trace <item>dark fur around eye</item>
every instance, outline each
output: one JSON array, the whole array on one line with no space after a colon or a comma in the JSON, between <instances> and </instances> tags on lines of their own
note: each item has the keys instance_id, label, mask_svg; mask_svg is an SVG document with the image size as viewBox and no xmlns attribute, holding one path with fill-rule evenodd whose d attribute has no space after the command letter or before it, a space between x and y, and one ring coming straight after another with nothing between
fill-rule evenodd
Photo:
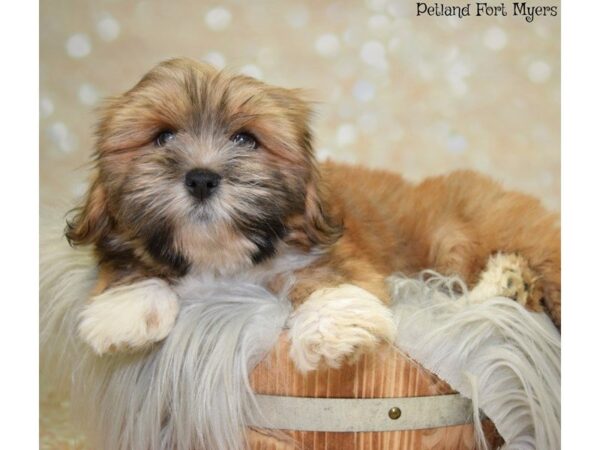
<instances>
[{"instance_id":1,"label":"dark fur around eye","mask_svg":"<svg viewBox=\"0 0 600 450\"><path fill-rule=\"evenodd\" d=\"M162 130L162 131L158 133L154 141L155 145L158 147L162 147L175 138L175 132L171 130Z\"/></svg>"},{"instance_id":2,"label":"dark fur around eye","mask_svg":"<svg viewBox=\"0 0 600 450\"><path fill-rule=\"evenodd\" d=\"M250 133L246 132L238 132L233 135L230 139L235 145L252 148L252 149L256 149L258 146L258 141L255 136Z\"/></svg>"}]
</instances>

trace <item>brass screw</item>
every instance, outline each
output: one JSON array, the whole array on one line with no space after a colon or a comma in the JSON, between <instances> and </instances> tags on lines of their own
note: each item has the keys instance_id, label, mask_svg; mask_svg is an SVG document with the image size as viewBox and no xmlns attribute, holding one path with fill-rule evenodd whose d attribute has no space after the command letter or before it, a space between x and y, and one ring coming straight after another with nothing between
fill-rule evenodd
<instances>
[{"instance_id":1,"label":"brass screw","mask_svg":"<svg viewBox=\"0 0 600 450\"><path fill-rule=\"evenodd\" d=\"M400 408L396 407L392 407L389 411L388 413L389 417L393 420L397 420L401 416L401 412Z\"/></svg>"}]
</instances>

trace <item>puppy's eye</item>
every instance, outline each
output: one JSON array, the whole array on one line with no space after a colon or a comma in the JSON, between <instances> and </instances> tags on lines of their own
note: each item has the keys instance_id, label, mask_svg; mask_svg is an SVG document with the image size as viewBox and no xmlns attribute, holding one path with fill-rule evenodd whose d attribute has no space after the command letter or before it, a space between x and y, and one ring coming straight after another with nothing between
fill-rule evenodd
<instances>
[{"instance_id":1,"label":"puppy's eye","mask_svg":"<svg viewBox=\"0 0 600 450\"><path fill-rule=\"evenodd\" d=\"M240 132L233 135L230 139L235 145L252 148L252 149L256 149L258 146L258 142L256 138L250 133L244 132Z\"/></svg>"},{"instance_id":2,"label":"puppy's eye","mask_svg":"<svg viewBox=\"0 0 600 450\"><path fill-rule=\"evenodd\" d=\"M173 131L169 130L164 130L159 133L156 137L154 142L156 146L161 147L165 145L169 142L173 140L175 138L175 134Z\"/></svg>"}]
</instances>

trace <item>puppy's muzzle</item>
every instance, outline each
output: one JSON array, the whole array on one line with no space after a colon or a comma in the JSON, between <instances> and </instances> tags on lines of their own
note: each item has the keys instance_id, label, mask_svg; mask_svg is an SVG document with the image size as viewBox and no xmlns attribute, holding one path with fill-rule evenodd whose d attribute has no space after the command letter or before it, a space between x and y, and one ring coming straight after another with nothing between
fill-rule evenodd
<instances>
[{"instance_id":1,"label":"puppy's muzzle","mask_svg":"<svg viewBox=\"0 0 600 450\"><path fill-rule=\"evenodd\" d=\"M220 175L212 171L205 169L193 169L186 174L185 179L185 185L187 190L195 197L201 201L204 201L210 197L213 193L217 191L221 179Z\"/></svg>"}]
</instances>

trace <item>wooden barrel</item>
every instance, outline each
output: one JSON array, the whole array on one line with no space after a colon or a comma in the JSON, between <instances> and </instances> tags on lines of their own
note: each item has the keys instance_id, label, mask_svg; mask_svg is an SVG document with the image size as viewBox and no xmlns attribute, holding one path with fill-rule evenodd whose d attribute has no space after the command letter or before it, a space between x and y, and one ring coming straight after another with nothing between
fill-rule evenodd
<instances>
[{"instance_id":1,"label":"wooden barrel","mask_svg":"<svg viewBox=\"0 0 600 450\"><path fill-rule=\"evenodd\" d=\"M376 354L363 356L355 365L346 365L338 369L324 369L304 375L296 371L289 357L289 345L286 337L282 336L277 345L268 357L257 366L251 376L251 384L256 393L281 396L329 398L351 398L358 399L396 397L415 397L450 394L455 393L449 385L395 349L390 348L384 349ZM294 450L299 449L312 450L386 450L475 449L474 427L472 423L437 428L371 432L338 432L283 430L275 432L271 430L252 428L247 431L252 450ZM484 429L491 448L496 448L502 442L492 423L484 420Z\"/></svg>"}]
</instances>

